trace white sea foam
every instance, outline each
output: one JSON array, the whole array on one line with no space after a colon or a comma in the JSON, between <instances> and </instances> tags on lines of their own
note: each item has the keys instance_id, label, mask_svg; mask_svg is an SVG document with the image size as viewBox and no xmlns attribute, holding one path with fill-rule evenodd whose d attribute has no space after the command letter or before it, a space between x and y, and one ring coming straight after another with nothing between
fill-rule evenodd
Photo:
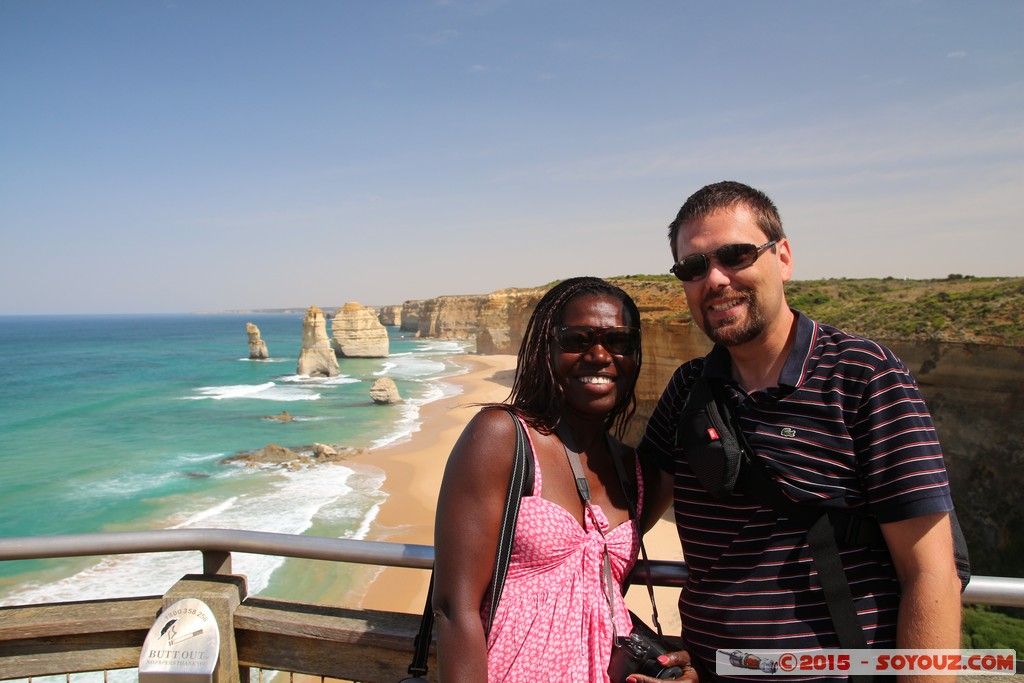
<instances>
[{"instance_id":1,"label":"white sea foam","mask_svg":"<svg viewBox=\"0 0 1024 683\"><path fill-rule=\"evenodd\" d=\"M164 528L210 528L260 530L299 535L310 527L314 518L325 515L334 520L350 520L339 536L362 537L383 495L378 489L384 475L359 477L358 491L348 484L355 470L335 464L296 472L278 472L270 486L222 499L213 492L210 497L190 502L194 506L167 519ZM126 597L163 594L184 574L198 571L201 561L198 552L174 552L105 557L76 574L47 584L27 583L10 591L0 598L0 605L9 605L96 599L115 596ZM274 571L284 562L283 558L236 552L233 556L233 571L247 576L250 594L257 594L267 586Z\"/></svg>"},{"instance_id":2,"label":"white sea foam","mask_svg":"<svg viewBox=\"0 0 1024 683\"><path fill-rule=\"evenodd\" d=\"M138 472L133 470L112 478L97 480L75 491L75 497L82 499L95 499L108 500L112 498L130 498L144 491L156 489L182 476L176 471L152 472Z\"/></svg>"},{"instance_id":3,"label":"white sea foam","mask_svg":"<svg viewBox=\"0 0 1024 683\"><path fill-rule=\"evenodd\" d=\"M322 396L311 388L299 386L281 386L274 382L266 382L258 385L235 385L200 387L194 390L199 396L186 397L197 400L208 399L218 400L237 399L252 399L287 402L309 400L317 400Z\"/></svg>"},{"instance_id":4,"label":"white sea foam","mask_svg":"<svg viewBox=\"0 0 1024 683\"><path fill-rule=\"evenodd\" d=\"M419 412L419 402L415 399L409 399L398 406L401 416L394 426L393 432L375 440L371 444L372 449L405 442L420 428Z\"/></svg>"},{"instance_id":5,"label":"white sea foam","mask_svg":"<svg viewBox=\"0 0 1024 683\"><path fill-rule=\"evenodd\" d=\"M396 363L392 362L385 362L381 370L373 373L373 375L378 376L387 375L390 370L396 367Z\"/></svg>"},{"instance_id":6,"label":"white sea foam","mask_svg":"<svg viewBox=\"0 0 1024 683\"><path fill-rule=\"evenodd\" d=\"M410 356L401 359L393 365L390 371L390 376L399 379L418 379L443 373L448 369L448 365L442 360L438 360L414 356Z\"/></svg>"},{"instance_id":7,"label":"white sea foam","mask_svg":"<svg viewBox=\"0 0 1024 683\"><path fill-rule=\"evenodd\" d=\"M354 378L348 375L340 374L334 377L312 377L308 375L296 375L281 376L279 380L286 383L307 386L332 386L362 382L358 378Z\"/></svg>"},{"instance_id":8,"label":"white sea foam","mask_svg":"<svg viewBox=\"0 0 1024 683\"><path fill-rule=\"evenodd\" d=\"M418 353L430 352L437 353L442 353L448 355L464 353L470 344L469 342L461 341L431 340L425 340L417 349Z\"/></svg>"},{"instance_id":9,"label":"white sea foam","mask_svg":"<svg viewBox=\"0 0 1024 683\"><path fill-rule=\"evenodd\" d=\"M417 395L406 400L398 406L401 416L394 426L391 433L373 441L371 447L376 448L403 443L409 440L413 434L419 431L421 423L420 416L420 407L435 401L453 397L463 393L460 386L438 380L421 380L423 388Z\"/></svg>"}]
</instances>

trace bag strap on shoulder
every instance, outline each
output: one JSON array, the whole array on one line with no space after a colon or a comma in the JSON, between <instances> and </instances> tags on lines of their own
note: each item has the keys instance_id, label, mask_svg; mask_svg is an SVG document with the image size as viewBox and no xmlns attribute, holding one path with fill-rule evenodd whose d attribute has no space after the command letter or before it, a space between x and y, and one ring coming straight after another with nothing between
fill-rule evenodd
<instances>
[{"instance_id":1,"label":"bag strap on shoulder","mask_svg":"<svg viewBox=\"0 0 1024 683\"><path fill-rule=\"evenodd\" d=\"M520 419L509 409L516 428L516 437L511 474L505 501L491 585L491 603L488 621L484 629L485 639L489 634L508 570L516 525L522 497L532 491L534 479L533 455L528 436ZM432 595L435 577L432 571L420 627L414 641L414 651L412 662L407 670L411 678L402 681L423 680L428 670L427 662L432 639L434 619L432 607Z\"/></svg>"},{"instance_id":2,"label":"bag strap on shoulder","mask_svg":"<svg viewBox=\"0 0 1024 683\"><path fill-rule=\"evenodd\" d=\"M705 411L725 449L725 472L722 478L730 488L766 505L789 517L800 520L808 527L807 540L812 557L841 646L850 649L867 649L867 642L859 622L853 600L840 559L838 547L831 519L826 511L801 504L787 497L754 455L724 393L724 386L710 378L702 376L697 379L684 411Z\"/></svg>"}]
</instances>

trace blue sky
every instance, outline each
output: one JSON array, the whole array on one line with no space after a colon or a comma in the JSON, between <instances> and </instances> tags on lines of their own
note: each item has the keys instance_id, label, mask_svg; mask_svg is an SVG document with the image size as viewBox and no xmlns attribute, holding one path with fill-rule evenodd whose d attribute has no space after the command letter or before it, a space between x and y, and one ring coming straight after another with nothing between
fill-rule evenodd
<instances>
[{"instance_id":1,"label":"blue sky","mask_svg":"<svg viewBox=\"0 0 1024 683\"><path fill-rule=\"evenodd\" d=\"M1024 275L1024 4L1016 0L713 1L537 0L428 1L0 0L0 313L163 312L395 303L447 294L474 294L586 274L602 276L666 272L672 262L664 229L687 196L706 183L732 178L762 188L777 202L793 246L797 278Z\"/></svg>"}]
</instances>

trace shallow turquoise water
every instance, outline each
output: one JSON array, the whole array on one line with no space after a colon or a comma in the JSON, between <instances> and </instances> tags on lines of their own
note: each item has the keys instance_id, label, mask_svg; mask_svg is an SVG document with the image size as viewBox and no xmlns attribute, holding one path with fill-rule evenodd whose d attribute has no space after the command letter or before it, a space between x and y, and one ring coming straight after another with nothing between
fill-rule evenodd
<instances>
[{"instance_id":1,"label":"shallow turquoise water","mask_svg":"<svg viewBox=\"0 0 1024 683\"><path fill-rule=\"evenodd\" d=\"M294 374L301 345L301 315L189 315L185 316L80 316L0 317L0 537L197 526L302 533L314 527L319 535L361 537L384 497L382 473L367 456L313 471L288 472L223 464L224 457L273 443L295 448L319 442L363 449L406 438L417 425L420 405L456 392L444 379L463 371L458 362L466 344L425 340L389 328L391 356L381 359L341 359L341 377L316 380ZM184 573L197 570L196 553L62 561L0 563L0 604L110 596L110 577L116 575L119 595L159 593ZM266 588L282 561L240 554L234 569L248 576L251 594ZM392 406L374 405L367 394L373 381L384 374L394 379L405 402ZM245 322L257 323L272 357L270 362L249 361ZM297 419L286 423L265 419L285 410Z\"/></svg>"}]
</instances>

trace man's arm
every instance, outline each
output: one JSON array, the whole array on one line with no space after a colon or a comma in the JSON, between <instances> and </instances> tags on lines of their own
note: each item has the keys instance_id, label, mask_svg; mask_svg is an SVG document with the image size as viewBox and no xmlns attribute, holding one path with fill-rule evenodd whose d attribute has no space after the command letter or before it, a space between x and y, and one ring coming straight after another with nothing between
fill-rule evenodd
<instances>
[{"instance_id":1,"label":"man's arm","mask_svg":"<svg viewBox=\"0 0 1024 683\"><path fill-rule=\"evenodd\" d=\"M897 626L897 647L919 649L958 649L960 645L960 621L961 617L960 582L956 572L953 553L951 528L948 513L940 512L891 523L881 524L881 528L891 554L901 589L901 595ZM931 680L928 677L900 677L902 682Z\"/></svg>"}]
</instances>

